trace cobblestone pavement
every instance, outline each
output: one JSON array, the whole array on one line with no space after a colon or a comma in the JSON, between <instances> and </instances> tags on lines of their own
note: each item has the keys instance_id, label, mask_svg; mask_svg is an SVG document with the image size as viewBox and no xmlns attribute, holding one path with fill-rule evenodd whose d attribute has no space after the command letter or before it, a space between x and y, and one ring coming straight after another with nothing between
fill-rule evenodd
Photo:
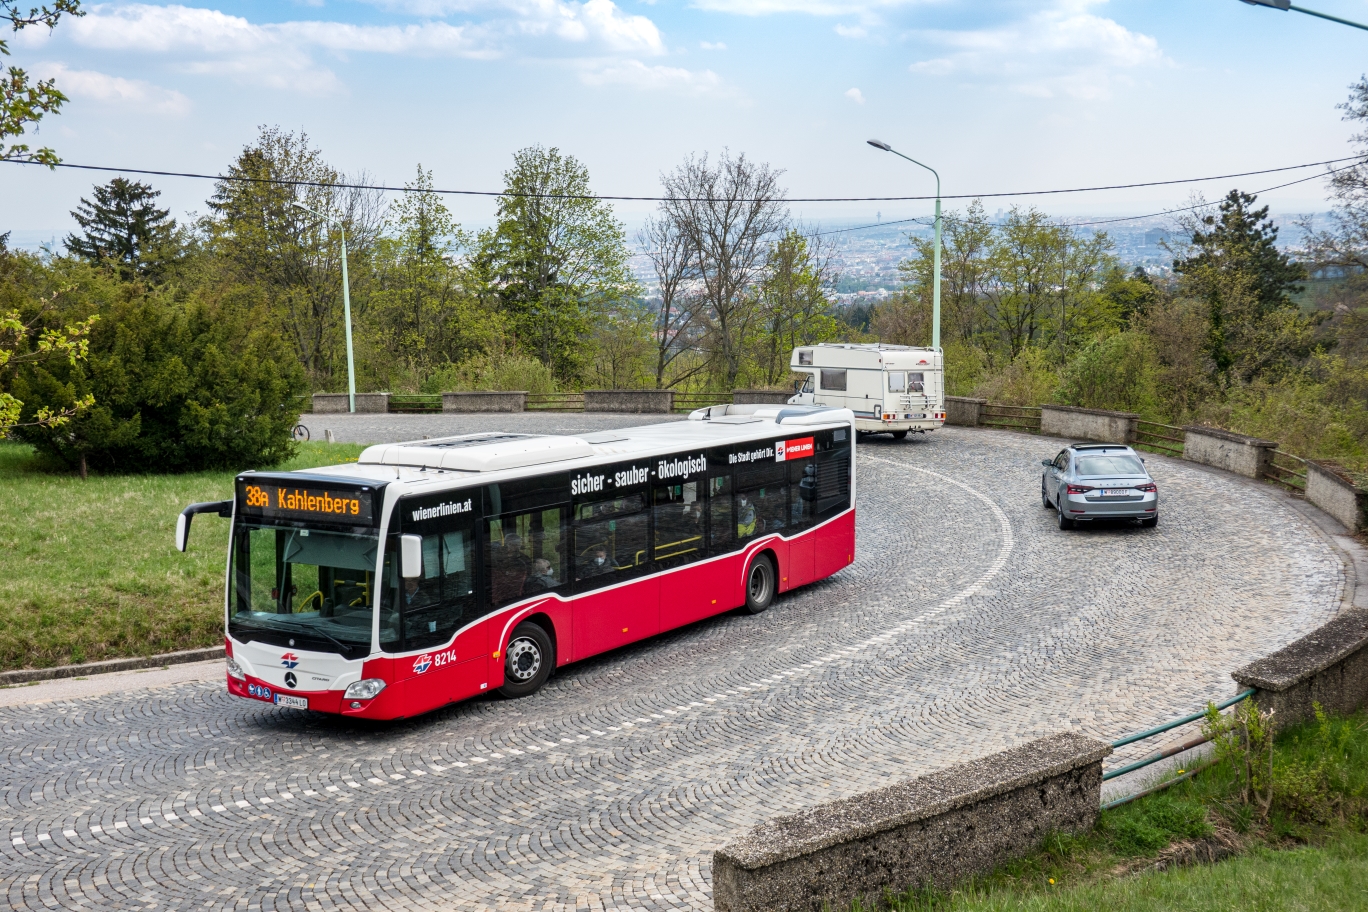
<instances>
[{"instance_id":1,"label":"cobblestone pavement","mask_svg":"<svg viewBox=\"0 0 1368 912\"><path fill-rule=\"evenodd\" d=\"M1235 693L1229 671L1318 625L1337 610L1349 584L1340 553L1327 535L1277 492L1179 462L1149 457L1164 500L1160 527L1059 532L1038 499L1039 458L1054 456L1059 442L1000 432L945 429L923 438L860 444L857 561L832 579L781 598L762 616L726 615L563 670L540 694L518 701L481 699L402 723L365 726L229 698L221 681L0 709L0 889L12 909L710 909L710 851L770 816L884 785L1066 728L1110 740ZM1152 748L1138 745L1112 760L1121 763Z\"/></svg>"}]
</instances>

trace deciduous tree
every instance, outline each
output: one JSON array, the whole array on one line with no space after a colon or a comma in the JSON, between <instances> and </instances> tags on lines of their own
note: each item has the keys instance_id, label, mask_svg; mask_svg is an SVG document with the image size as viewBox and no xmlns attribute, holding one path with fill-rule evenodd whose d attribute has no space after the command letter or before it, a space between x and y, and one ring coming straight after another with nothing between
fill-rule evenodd
<instances>
[{"instance_id":1,"label":"deciduous tree","mask_svg":"<svg viewBox=\"0 0 1368 912\"><path fill-rule=\"evenodd\" d=\"M53 79L31 82L26 69L10 66L0 78L0 159L37 162L53 168L60 160L53 149L45 147L32 151L28 144L14 141L25 134L29 127L35 128L46 114L55 114L68 99L56 86ZM12 0L0 0L0 23L8 22L13 33L32 26L45 26L51 31L63 16L84 16L79 0L60 0L24 11L24 4ZM8 41L0 37L0 57L10 57Z\"/></svg>"}]
</instances>

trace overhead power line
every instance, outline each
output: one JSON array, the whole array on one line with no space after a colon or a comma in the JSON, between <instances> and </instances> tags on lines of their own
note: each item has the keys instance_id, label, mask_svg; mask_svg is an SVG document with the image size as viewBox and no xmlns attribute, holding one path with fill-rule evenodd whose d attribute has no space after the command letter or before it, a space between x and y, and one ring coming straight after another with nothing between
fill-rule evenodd
<instances>
[{"instance_id":1,"label":"overhead power line","mask_svg":"<svg viewBox=\"0 0 1368 912\"><path fill-rule=\"evenodd\" d=\"M69 169L232 182L274 184L288 186L367 190L402 193L429 192L446 195L497 197L507 196L532 198L659 202L668 201L669 197L651 196L513 193L505 191L490 191L443 189L426 189L369 184L293 180L253 177L242 175L212 175L199 173L64 163L58 163L56 167ZM1177 185L1229 179L1333 165L1348 161L1366 161L1361 155L1267 169L1202 177L1060 189L942 195L941 199L975 199L1066 194ZM793 203L845 202L902 202L935 200L936 196L901 196L897 197L848 197L788 198L782 201ZM40 164L27 161L3 160L13 164ZM699 202L722 202L711 198L700 198ZM732 202L756 202L749 199L739 199Z\"/></svg>"},{"instance_id":2,"label":"overhead power line","mask_svg":"<svg viewBox=\"0 0 1368 912\"><path fill-rule=\"evenodd\" d=\"M1132 221L1184 213L1216 205L1216 203L1203 203L1192 206L1139 215L1078 222L1054 222L1058 227L1086 227ZM915 223L926 225L932 225L934 220L927 217L915 217L867 225L833 229L815 232L819 236L878 228L893 225ZM1332 168L1327 173L1309 176L1252 192L1255 196L1275 190L1318 179L1355 167L1352 165L1339 168Z\"/></svg>"}]
</instances>

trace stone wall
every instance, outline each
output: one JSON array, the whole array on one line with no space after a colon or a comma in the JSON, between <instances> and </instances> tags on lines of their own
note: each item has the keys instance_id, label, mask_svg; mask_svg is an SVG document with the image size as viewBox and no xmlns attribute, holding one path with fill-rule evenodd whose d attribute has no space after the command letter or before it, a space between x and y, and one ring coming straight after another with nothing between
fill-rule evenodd
<instances>
[{"instance_id":1,"label":"stone wall","mask_svg":"<svg viewBox=\"0 0 1368 912\"><path fill-rule=\"evenodd\" d=\"M794 394L791 390L734 390L732 396L734 404L787 404Z\"/></svg>"},{"instance_id":2,"label":"stone wall","mask_svg":"<svg viewBox=\"0 0 1368 912\"><path fill-rule=\"evenodd\" d=\"M1214 428L1194 426L1184 427L1185 437L1183 459L1219 468L1251 478L1262 478L1277 446L1276 442L1249 437Z\"/></svg>"},{"instance_id":3,"label":"stone wall","mask_svg":"<svg viewBox=\"0 0 1368 912\"><path fill-rule=\"evenodd\" d=\"M521 412L526 410L527 391L471 391L469 392L447 392L442 394L442 412Z\"/></svg>"},{"instance_id":4,"label":"stone wall","mask_svg":"<svg viewBox=\"0 0 1368 912\"><path fill-rule=\"evenodd\" d=\"M981 424L982 410L987 403L987 399L951 396L945 396L946 413L945 424L950 425L976 427Z\"/></svg>"},{"instance_id":5,"label":"stone wall","mask_svg":"<svg viewBox=\"0 0 1368 912\"><path fill-rule=\"evenodd\" d=\"M1137 414L1055 405L1041 405L1041 434L1081 441L1093 441L1107 443L1130 444L1136 439L1136 429L1139 418Z\"/></svg>"},{"instance_id":6,"label":"stone wall","mask_svg":"<svg viewBox=\"0 0 1368 912\"><path fill-rule=\"evenodd\" d=\"M877 902L886 889L897 893L913 887L946 887L1026 853L1051 831L1082 832L1093 826L1099 813L1103 759L1112 753L1110 746L1072 733L1052 736L969 763L765 823L713 854L714 908L720 912L785 912L847 908L861 895Z\"/></svg>"},{"instance_id":7,"label":"stone wall","mask_svg":"<svg viewBox=\"0 0 1368 912\"><path fill-rule=\"evenodd\" d=\"M1352 481L1342 476L1332 467L1307 462L1306 499L1336 519L1350 531L1355 533L1368 528L1368 492L1357 488Z\"/></svg>"},{"instance_id":8,"label":"stone wall","mask_svg":"<svg viewBox=\"0 0 1368 912\"><path fill-rule=\"evenodd\" d=\"M584 395L584 412L633 413L670 413L673 408L674 392L670 390L585 390Z\"/></svg>"},{"instance_id":9,"label":"stone wall","mask_svg":"<svg viewBox=\"0 0 1368 912\"><path fill-rule=\"evenodd\" d=\"M1274 723L1279 728L1314 718L1313 703L1319 703L1326 712L1348 714L1363 706L1368 699L1368 610L1353 607L1315 631L1281 649L1234 672L1232 676L1242 687L1256 689L1255 698L1261 709L1274 711Z\"/></svg>"},{"instance_id":10,"label":"stone wall","mask_svg":"<svg viewBox=\"0 0 1368 912\"><path fill-rule=\"evenodd\" d=\"M313 413L349 413L349 394L341 393L331 394L315 393L313 397ZM360 413L387 413L389 408L389 393L357 393L355 397L355 412Z\"/></svg>"}]
</instances>

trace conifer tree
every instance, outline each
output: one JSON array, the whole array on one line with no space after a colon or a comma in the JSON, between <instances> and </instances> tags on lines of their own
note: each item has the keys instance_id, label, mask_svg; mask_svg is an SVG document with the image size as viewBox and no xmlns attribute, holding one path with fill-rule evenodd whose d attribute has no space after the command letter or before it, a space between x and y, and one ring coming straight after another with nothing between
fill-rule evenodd
<instances>
[{"instance_id":1,"label":"conifer tree","mask_svg":"<svg viewBox=\"0 0 1368 912\"><path fill-rule=\"evenodd\" d=\"M154 205L160 192L143 183L116 176L109 184L94 187L94 201L83 198L72 214L83 233L68 235L65 245L69 253L95 264L112 266L126 280L158 277L174 256L176 221L169 217L169 211Z\"/></svg>"}]
</instances>

